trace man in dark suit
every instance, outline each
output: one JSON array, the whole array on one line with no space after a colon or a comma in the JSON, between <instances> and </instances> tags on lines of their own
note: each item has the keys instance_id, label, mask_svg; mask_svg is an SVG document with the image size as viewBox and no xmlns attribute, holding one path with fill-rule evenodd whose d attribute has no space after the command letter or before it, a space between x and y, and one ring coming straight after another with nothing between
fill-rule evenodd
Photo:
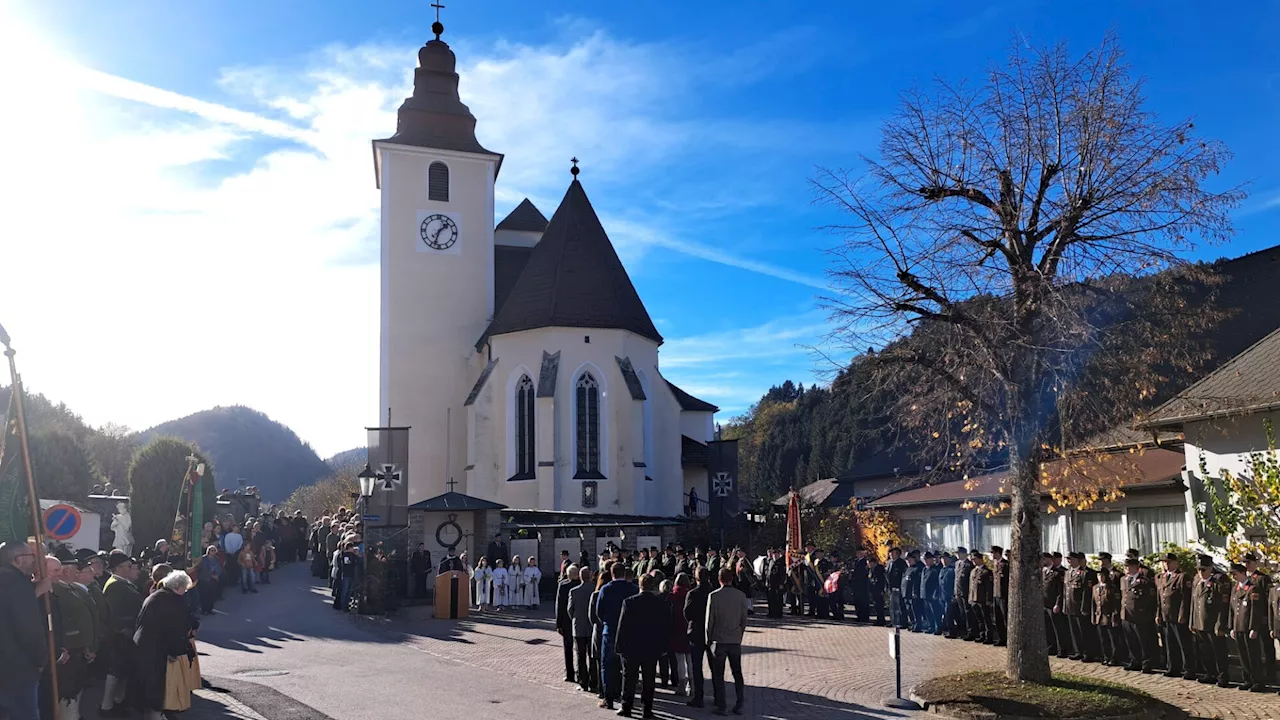
<instances>
[{"instance_id":1,"label":"man in dark suit","mask_svg":"<svg viewBox=\"0 0 1280 720\"><path fill-rule=\"evenodd\" d=\"M605 697L599 706L613 710L613 703L619 694L620 669L616 649L622 605L626 599L636 594L637 590L636 586L626 580L628 569L623 562L617 562L611 568L612 581L602 587L597 600L597 615L600 619L602 627L601 642L601 675L600 682L605 686Z\"/></svg>"},{"instance_id":2,"label":"man in dark suit","mask_svg":"<svg viewBox=\"0 0 1280 720\"><path fill-rule=\"evenodd\" d=\"M696 572L697 586L687 594L684 608L687 621L687 634L690 644L691 654L690 661L692 692L692 697L686 704L692 707L704 707L704 659L706 652L705 624L707 601L713 589L711 585L711 573L704 567L699 567ZM785 565L785 560L780 560L781 564Z\"/></svg>"},{"instance_id":3,"label":"man in dark suit","mask_svg":"<svg viewBox=\"0 0 1280 720\"><path fill-rule=\"evenodd\" d=\"M889 561L886 570L887 587L890 593L900 590L902 585L902 579L907 569L907 563L902 557L902 552L900 548L894 547L889 549ZM904 618L902 603L893 603L891 598L890 607L893 621L897 627L904 627Z\"/></svg>"},{"instance_id":4,"label":"man in dark suit","mask_svg":"<svg viewBox=\"0 0 1280 720\"><path fill-rule=\"evenodd\" d=\"M670 604L658 594L660 582L655 575L645 575L640 580L640 593L624 600L619 618L616 653L623 658L624 678L621 705L618 716L632 717L637 678L641 680L642 718L653 718L653 702L656 667L659 657L668 651L671 628Z\"/></svg>"},{"instance_id":5,"label":"man in dark suit","mask_svg":"<svg viewBox=\"0 0 1280 720\"><path fill-rule=\"evenodd\" d=\"M768 553L768 559L765 566L765 581L767 593L768 617L778 619L782 618L784 594L788 578L785 559L781 556L776 548L769 548Z\"/></svg>"},{"instance_id":6,"label":"man in dark suit","mask_svg":"<svg viewBox=\"0 0 1280 720\"><path fill-rule=\"evenodd\" d=\"M572 618L569 611L569 602L570 592L580 584L579 575L579 568L575 565L570 565L567 569L565 576L558 584L555 607L556 613L556 630L562 637L566 673L565 682L575 682L574 661L574 639Z\"/></svg>"}]
</instances>

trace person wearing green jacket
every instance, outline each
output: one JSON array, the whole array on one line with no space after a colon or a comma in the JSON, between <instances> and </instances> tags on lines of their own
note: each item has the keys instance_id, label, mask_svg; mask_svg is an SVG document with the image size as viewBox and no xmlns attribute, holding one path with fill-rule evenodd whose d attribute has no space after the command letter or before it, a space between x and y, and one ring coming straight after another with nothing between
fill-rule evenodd
<instances>
[{"instance_id":1,"label":"person wearing green jacket","mask_svg":"<svg viewBox=\"0 0 1280 720\"><path fill-rule=\"evenodd\" d=\"M59 695L59 717L78 718L80 696L89 679L89 666L95 659L103 631L96 606L82 579L82 570L86 577L91 570L89 561L64 558L60 578L53 586L53 598L63 627L57 645L58 665L57 672Z\"/></svg>"},{"instance_id":2,"label":"person wearing green jacket","mask_svg":"<svg viewBox=\"0 0 1280 720\"><path fill-rule=\"evenodd\" d=\"M110 657L111 662L105 682L99 715L105 718L129 716L129 710L123 705L127 688L127 670L131 666L135 649L132 639L143 599L135 581L140 571L134 560L121 551L115 550L108 556L107 565L109 576L104 586L103 592L109 607L109 619L103 643L111 645Z\"/></svg>"}]
</instances>

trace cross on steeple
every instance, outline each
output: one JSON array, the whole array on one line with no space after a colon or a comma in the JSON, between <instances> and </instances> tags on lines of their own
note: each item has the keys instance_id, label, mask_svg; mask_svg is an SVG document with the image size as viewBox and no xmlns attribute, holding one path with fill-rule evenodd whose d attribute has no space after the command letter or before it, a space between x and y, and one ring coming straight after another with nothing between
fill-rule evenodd
<instances>
[{"instance_id":1,"label":"cross on steeple","mask_svg":"<svg viewBox=\"0 0 1280 720\"><path fill-rule=\"evenodd\" d=\"M436 40L439 40L444 28L440 20L440 11L446 7L437 0L429 6L435 8L436 14L435 21L432 26L432 30L436 37Z\"/></svg>"},{"instance_id":2,"label":"cross on steeple","mask_svg":"<svg viewBox=\"0 0 1280 720\"><path fill-rule=\"evenodd\" d=\"M453 492L457 483L451 476L446 484L449 492Z\"/></svg>"},{"instance_id":3,"label":"cross on steeple","mask_svg":"<svg viewBox=\"0 0 1280 720\"><path fill-rule=\"evenodd\" d=\"M580 172L578 165L579 161L576 156L571 158L572 167L571 168L571 174L575 179Z\"/></svg>"}]
</instances>

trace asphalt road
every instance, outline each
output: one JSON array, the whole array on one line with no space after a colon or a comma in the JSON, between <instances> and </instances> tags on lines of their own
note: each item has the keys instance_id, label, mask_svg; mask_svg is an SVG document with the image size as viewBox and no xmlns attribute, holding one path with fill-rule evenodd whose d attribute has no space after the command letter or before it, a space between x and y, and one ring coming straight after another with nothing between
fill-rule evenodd
<instances>
[{"instance_id":1,"label":"asphalt road","mask_svg":"<svg viewBox=\"0 0 1280 720\"><path fill-rule=\"evenodd\" d=\"M512 716L557 718L612 717L595 707L594 697L512 678L494 670L473 667L432 656L356 622L331 608L326 587L313 585L306 565L294 563L273 574L273 583L252 596L229 590L214 616L204 619L199 636L203 674L215 685L231 690L236 698L269 720L315 719L356 720L394 718L466 718L470 720L511 720ZM518 649L509 660L520 663Z\"/></svg>"}]
</instances>

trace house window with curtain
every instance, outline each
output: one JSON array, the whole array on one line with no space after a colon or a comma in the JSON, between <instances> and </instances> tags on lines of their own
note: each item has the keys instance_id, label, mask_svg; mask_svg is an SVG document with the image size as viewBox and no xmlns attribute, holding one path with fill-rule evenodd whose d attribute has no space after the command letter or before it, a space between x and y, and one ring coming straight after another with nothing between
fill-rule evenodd
<instances>
[{"instance_id":1,"label":"house window with curtain","mask_svg":"<svg viewBox=\"0 0 1280 720\"><path fill-rule=\"evenodd\" d=\"M533 382L528 375L522 375L516 386L514 399L515 415L514 433L516 456L516 471L510 480L525 480L535 478L536 435L535 430L535 395Z\"/></svg>"},{"instance_id":2,"label":"house window with curtain","mask_svg":"<svg viewBox=\"0 0 1280 720\"><path fill-rule=\"evenodd\" d=\"M1007 549L1011 546L1011 527L1008 515L1002 515L993 517L978 517L979 528L977 533L979 549L985 552L994 545Z\"/></svg>"},{"instance_id":3,"label":"house window with curtain","mask_svg":"<svg viewBox=\"0 0 1280 720\"><path fill-rule=\"evenodd\" d=\"M1075 549L1086 554L1096 554L1104 551L1118 555L1128 548L1123 518L1119 512L1080 512L1075 514Z\"/></svg>"},{"instance_id":4,"label":"house window with curtain","mask_svg":"<svg viewBox=\"0 0 1280 720\"><path fill-rule=\"evenodd\" d=\"M449 202L449 168L444 163L436 161L430 164L428 171L428 199L432 201Z\"/></svg>"},{"instance_id":5,"label":"house window with curtain","mask_svg":"<svg viewBox=\"0 0 1280 720\"><path fill-rule=\"evenodd\" d=\"M1182 505L1171 506L1144 508L1132 508L1128 510L1130 544L1142 553L1147 554L1162 551L1167 542L1182 546L1189 541L1186 520L1186 510Z\"/></svg>"},{"instance_id":6,"label":"house window with curtain","mask_svg":"<svg viewBox=\"0 0 1280 720\"><path fill-rule=\"evenodd\" d=\"M575 479L604 479L600 466L600 395L599 384L590 372L585 372L578 380L575 391L576 427L576 466Z\"/></svg>"},{"instance_id":7,"label":"house window with curtain","mask_svg":"<svg viewBox=\"0 0 1280 720\"><path fill-rule=\"evenodd\" d=\"M948 516L944 517L933 517L930 521L930 535L929 542L934 550L953 550L958 547L968 545L967 540L964 535L964 520L962 516Z\"/></svg>"},{"instance_id":8,"label":"house window with curtain","mask_svg":"<svg viewBox=\"0 0 1280 720\"><path fill-rule=\"evenodd\" d=\"M1061 522L1059 521L1060 515L1056 514L1047 514L1042 517L1042 547L1044 552L1052 552L1057 551L1065 554L1067 550L1065 532Z\"/></svg>"},{"instance_id":9,"label":"house window with curtain","mask_svg":"<svg viewBox=\"0 0 1280 720\"><path fill-rule=\"evenodd\" d=\"M903 533L911 540L913 544L926 545L929 541L929 537L928 533L929 525L928 520L922 519L910 519L900 521L900 527Z\"/></svg>"}]
</instances>

